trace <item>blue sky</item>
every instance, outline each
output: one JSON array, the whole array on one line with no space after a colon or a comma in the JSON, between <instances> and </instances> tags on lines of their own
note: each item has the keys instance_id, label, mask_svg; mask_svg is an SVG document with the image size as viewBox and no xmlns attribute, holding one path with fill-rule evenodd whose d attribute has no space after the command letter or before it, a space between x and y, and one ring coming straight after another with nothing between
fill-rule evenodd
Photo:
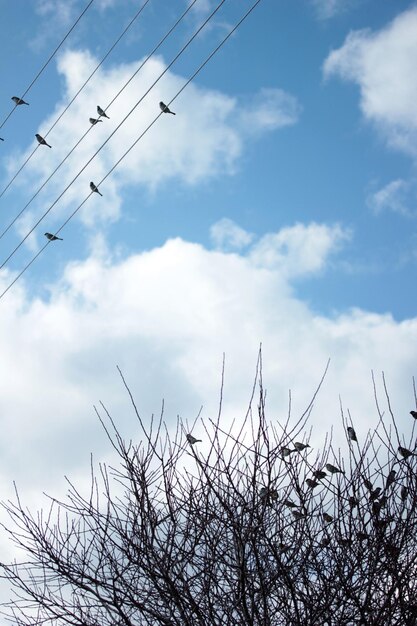
<instances>
[{"instance_id":1,"label":"blue sky","mask_svg":"<svg viewBox=\"0 0 417 626\"><path fill-rule=\"evenodd\" d=\"M417 8L415 1L263 0L250 17L171 107L177 116L163 115L101 187L103 198L94 193L61 233L64 240L51 244L0 301L1 371L0 414L9 437L2 444L1 479L7 487L14 478L36 504L41 490L58 489L64 473L84 479L90 450L102 456L108 453L91 406L101 399L126 430L135 432L130 410L114 365L120 364L144 415L157 412L164 397L168 424L178 414L191 421L203 404L205 420L217 409L222 357L226 352L225 421L246 411L261 341L271 416L285 415L289 388L293 390L295 416L305 409L329 357L332 365L315 408L317 437L340 422L339 395L350 410L359 434L377 423L370 370L376 371L378 393L384 396L380 375L384 370L401 430L409 430L408 410L415 408L411 382L417 366L416 268ZM31 104L17 108L0 131L0 185L5 186L36 145L35 132L43 136L119 35L140 4L129 0L97 0L24 98ZM153 0L47 138L53 149L40 146L0 201L2 231L25 205L85 131L99 103L104 109L188 3ZM3 290L45 242L44 231L55 232L89 193L89 180L99 182L158 112L158 101L168 101L252 3L247 0L227 0L208 28L169 71L0 272ZM78 0L1 0L2 34L0 120L11 112L11 95L21 95L86 4ZM0 242L3 261L113 130L216 4L210 0L198 0L185 21L109 109L109 119L96 126Z\"/></svg>"}]
</instances>

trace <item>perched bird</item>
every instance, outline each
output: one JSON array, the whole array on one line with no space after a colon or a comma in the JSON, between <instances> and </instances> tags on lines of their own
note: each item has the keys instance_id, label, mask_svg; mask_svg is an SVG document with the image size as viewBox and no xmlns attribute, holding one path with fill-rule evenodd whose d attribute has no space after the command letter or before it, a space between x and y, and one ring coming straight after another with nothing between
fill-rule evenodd
<instances>
[{"instance_id":1,"label":"perched bird","mask_svg":"<svg viewBox=\"0 0 417 626\"><path fill-rule=\"evenodd\" d=\"M159 104L159 106L162 112L166 113L170 113L171 114L176 115L174 112L169 109L167 105L166 105L161 101Z\"/></svg>"},{"instance_id":2,"label":"perched bird","mask_svg":"<svg viewBox=\"0 0 417 626\"><path fill-rule=\"evenodd\" d=\"M371 491L370 495L370 499L371 501L376 500L379 496L381 492L381 488L379 487L377 487L377 488Z\"/></svg>"},{"instance_id":3,"label":"perched bird","mask_svg":"<svg viewBox=\"0 0 417 626\"><path fill-rule=\"evenodd\" d=\"M367 479L364 479L364 484L369 491L371 491L373 490L373 486L372 482Z\"/></svg>"},{"instance_id":4,"label":"perched bird","mask_svg":"<svg viewBox=\"0 0 417 626\"><path fill-rule=\"evenodd\" d=\"M342 474L346 473L342 470L329 463L327 463L326 466L325 466L328 471L333 474L340 473L344 473Z\"/></svg>"},{"instance_id":5,"label":"perched bird","mask_svg":"<svg viewBox=\"0 0 417 626\"><path fill-rule=\"evenodd\" d=\"M110 119L102 108L98 105L97 106L97 110L98 114L102 117L106 117L106 118Z\"/></svg>"},{"instance_id":6,"label":"perched bird","mask_svg":"<svg viewBox=\"0 0 417 626\"><path fill-rule=\"evenodd\" d=\"M287 498L282 501L283 502L281 503L290 508L292 508L297 506L291 499Z\"/></svg>"},{"instance_id":7,"label":"perched bird","mask_svg":"<svg viewBox=\"0 0 417 626\"><path fill-rule=\"evenodd\" d=\"M198 442L200 442L203 440L197 439L190 434L187 434L186 437L188 442L192 445Z\"/></svg>"},{"instance_id":8,"label":"perched bird","mask_svg":"<svg viewBox=\"0 0 417 626\"><path fill-rule=\"evenodd\" d=\"M293 516L297 519L300 519L304 517L304 513L298 510L295 510L291 511Z\"/></svg>"},{"instance_id":9,"label":"perched bird","mask_svg":"<svg viewBox=\"0 0 417 626\"><path fill-rule=\"evenodd\" d=\"M267 488L269 487L262 487L259 493L260 493L260 498L265 499L269 497L272 500L277 500L278 494L277 490L272 488L272 489Z\"/></svg>"},{"instance_id":10,"label":"perched bird","mask_svg":"<svg viewBox=\"0 0 417 626\"><path fill-rule=\"evenodd\" d=\"M326 547L330 544L331 540L330 537L326 536L321 540L320 545L322 547Z\"/></svg>"},{"instance_id":11,"label":"perched bird","mask_svg":"<svg viewBox=\"0 0 417 626\"><path fill-rule=\"evenodd\" d=\"M352 509L358 506L359 502L357 498L353 496L350 496L348 501L351 508Z\"/></svg>"},{"instance_id":12,"label":"perched bird","mask_svg":"<svg viewBox=\"0 0 417 626\"><path fill-rule=\"evenodd\" d=\"M348 426L347 429L348 435L350 439L351 440L357 442L357 437L354 428L350 426Z\"/></svg>"},{"instance_id":13,"label":"perched bird","mask_svg":"<svg viewBox=\"0 0 417 626\"><path fill-rule=\"evenodd\" d=\"M101 196L103 196L103 195L99 190L97 186L91 180L90 184L90 188L92 192L96 192L97 193Z\"/></svg>"},{"instance_id":14,"label":"perched bird","mask_svg":"<svg viewBox=\"0 0 417 626\"><path fill-rule=\"evenodd\" d=\"M395 470L391 470L388 475L386 481L385 487L386 489L390 487L395 481L396 477L396 472Z\"/></svg>"},{"instance_id":15,"label":"perched bird","mask_svg":"<svg viewBox=\"0 0 417 626\"><path fill-rule=\"evenodd\" d=\"M14 96L11 98L15 103L17 105L28 105L30 104L26 102L22 99L16 96Z\"/></svg>"},{"instance_id":16,"label":"perched bird","mask_svg":"<svg viewBox=\"0 0 417 626\"><path fill-rule=\"evenodd\" d=\"M327 475L323 470L315 470L313 473L313 474L316 478L320 480L324 479Z\"/></svg>"},{"instance_id":17,"label":"perched bird","mask_svg":"<svg viewBox=\"0 0 417 626\"><path fill-rule=\"evenodd\" d=\"M327 523L329 523L333 521L333 516L325 512L322 514L323 520Z\"/></svg>"},{"instance_id":18,"label":"perched bird","mask_svg":"<svg viewBox=\"0 0 417 626\"><path fill-rule=\"evenodd\" d=\"M414 419L417 419L417 411L413 410L411 410L410 413Z\"/></svg>"},{"instance_id":19,"label":"perched bird","mask_svg":"<svg viewBox=\"0 0 417 626\"><path fill-rule=\"evenodd\" d=\"M313 489L318 486L319 486L319 482L316 481L312 479L308 478L307 477L306 482L307 486L312 489Z\"/></svg>"},{"instance_id":20,"label":"perched bird","mask_svg":"<svg viewBox=\"0 0 417 626\"><path fill-rule=\"evenodd\" d=\"M403 502L407 499L408 495L408 488L402 485L400 495Z\"/></svg>"},{"instance_id":21,"label":"perched bird","mask_svg":"<svg viewBox=\"0 0 417 626\"><path fill-rule=\"evenodd\" d=\"M52 234L48 232L44 233L44 234L50 241L63 240L62 238L58 237L57 236Z\"/></svg>"},{"instance_id":22,"label":"perched bird","mask_svg":"<svg viewBox=\"0 0 417 626\"><path fill-rule=\"evenodd\" d=\"M92 125L94 125L98 123L104 121L100 119L92 118L90 116L89 121Z\"/></svg>"},{"instance_id":23,"label":"perched bird","mask_svg":"<svg viewBox=\"0 0 417 626\"><path fill-rule=\"evenodd\" d=\"M47 143L46 141L40 134L36 133L35 136L40 145L45 145L51 148L52 146Z\"/></svg>"},{"instance_id":24,"label":"perched bird","mask_svg":"<svg viewBox=\"0 0 417 626\"><path fill-rule=\"evenodd\" d=\"M281 448L281 454L283 457L287 457L288 456L292 453L296 451L295 449L291 450L290 448L284 446L282 447Z\"/></svg>"},{"instance_id":25,"label":"perched bird","mask_svg":"<svg viewBox=\"0 0 417 626\"><path fill-rule=\"evenodd\" d=\"M406 459L413 455L413 452L412 452L406 448L401 446L399 446L398 449L399 454L405 459Z\"/></svg>"},{"instance_id":26,"label":"perched bird","mask_svg":"<svg viewBox=\"0 0 417 626\"><path fill-rule=\"evenodd\" d=\"M300 442L295 442L294 445L297 451L302 451L311 446L308 444L304 444Z\"/></svg>"}]
</instances>

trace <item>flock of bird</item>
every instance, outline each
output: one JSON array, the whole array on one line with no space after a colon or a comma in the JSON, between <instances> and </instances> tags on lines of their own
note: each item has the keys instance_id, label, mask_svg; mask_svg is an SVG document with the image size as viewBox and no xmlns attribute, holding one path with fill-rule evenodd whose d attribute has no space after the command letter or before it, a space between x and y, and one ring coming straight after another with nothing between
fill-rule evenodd
<instances>
[{"instance_id":1,"label":"flock of bird","mask_svg":"<svg viewBox=\"0 0 417 626\"><path fill-rule=\"evenodd\" d=\"M97 107L98 118L89 117L89 122L93 125L103 121L101 118L104 117L110 119L104 110L98 105ZM12 100L16 106L25 105L29 106L29 103L25 101L21 98L13 95ZM37 132L35 136L39 144L52 148L52 146ZM176 113L170 110L168 106L161 101L159 104L161 111L168 114L176 115ZM64 240L63 239L51 233L47 232L43 234L50 241ZM91 191L97 193L101 196L103 195L93 181L90 181L90 187ZM189 438L189 443L195 443L200 440L191 441ZM0 137L0 140L4 142L4 138ZM190 434L191 439L193 439Z\"/></svg>"}]
</instances>

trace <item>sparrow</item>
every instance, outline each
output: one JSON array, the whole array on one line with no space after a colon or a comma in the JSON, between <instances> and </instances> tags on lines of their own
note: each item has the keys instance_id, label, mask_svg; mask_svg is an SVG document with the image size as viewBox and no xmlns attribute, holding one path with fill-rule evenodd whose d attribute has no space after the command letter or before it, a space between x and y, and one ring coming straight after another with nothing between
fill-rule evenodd
<instances>
[{"instance_id":1,"label":"sparrow","mask_svg":"<svg viewBox=\"0 0 417 626\"><path fill-rule=\"evenodd\" d=\"M376 500L379 496L381 492L381 488L379 487L377 487L377 488L371 491L370 495L370 499L371 501Z\"/></svg>"},{"instance_id":2,"label":"sparrow","mask_svg":"<svg viewBox=\"0 0 417 626\"><path fill-rule=\"evenodd\" d=\"M17 105L21 105L26 104L24 105L28 105L30 104L26 102L22 99L16 96L14 96L11 98L15 103Z\"/></svg>"},{"instance_id":3,"label":"sparrow","mask_svg":"<svg viewBox=\"0 0 417 626\"><path fill-rule=\"evenodd\" d=\"M298 510L295 510L291 511L293 516L297 519L300 519L304 517L304 513Z\"/></svg>"},{"instance_id":4,"label":"sparrow","mask_svg":"<svg viewBox=\"0 0 417 626\"><path fill-rule=\"evenodd\" d=\"M386 489L390 487L395 481L396 477L396 472L395 470L391 470L388 475L386 481L385 489L386 487Z\"/></svg>"},{"instance_id":5,"label":"sparrow","mask_svg":"<svg viewBox=\"0 0 417 626\"><path fill-rule=\"evenodd\" d=\"M260 493L260 497L264 499L268 497L272 500L277 500L278 494L277 490L275 489L270 489L266 487L262 487L259 493Z\"/></svg>"},{"instance_id":6,"label":"sparrow","mask_svg":"<svg viewBox=\"0 0 417 626\"><path fill-rule=\"evenodd\" d=\"M414 419L417 419L417 411L413 410L411 410L410 413Z\"/></svg>"},{"instance_id":7,"label":"sparrow","mask_svg":"<svg viewBox=\"0 0 417 626\"><path fill-rule=\"evenodd\" d=\"M306 448L310 447L309 444L304 444L300 442L295 442L294 445L296 449L296 450L301 451L305 449Z\"/></svg>"},{"instance_id":8,"label":"sparrow","mask_svg":"<svg viewBox=\"0 0 417 626\"><path fill-rule=\"evenodd\" d=\"M307 478L306 481L307 486L312 489L313 489L319 485L319 483L313 479Z\"/></svg>"},{"instance_id":9,"label":"sparrow","mask_svg":"<svg viewBox=\"0 0 417 626\"><path fill-rule=\"evenodd\" d=\"M405 459L406 459L413 455L413 452L412 452L406 448L399 446L398 449L399 454Z\"/></svg>"},{"instance_id":10,"label":"sparrow","mask_svg":"<svg viewBox=\"0 0 417 626\"><path fill-rule=\"evenodd\" d=\"M99 190L97 186L91 180L90 184L90 188L92 192L96 192L97 193L101 196L103 196L103 195Z\"/></svg>"},{"instance_id":11,"label":"sparrow","mask_svg":"<svg viewBox=\"0 0 417 626\"><path fill-rule=\"evenodd\" d=\"M282 504L283 504L288 507L291 508L298 506L290 499L288 498L284 500L283 499Z\"/></svg>"},{"instance_id":12,"label":"sparrow","mask_svg":"<svg viewBox=\"0 0 417 626\"><path fill-rule=\"evenodd\" d=\"M358 499L353 496L350 496L348 501L349 503L350 508L352 509L358 506L359 502Z\"/></svg>"},{"instance_id":13,"label":"sparrow","mask_svg":"<svg viewBox=\"0 0 417 626\"><path fill-rule=\"evenodd\" d=\"M408 488L402 485L400 495L403 502L407 499L408 493Z\"/></svg>"},{"instance_id":14,"label":"sparrow","mask_svg":"<svg viewBox=\"0 0 417 626\"><path fill-rule=\"evenodd\" d=\"M59 240L63 240L62 238L58 237L57 236L52 234L48 232L47 232L43 234L46 236L48 240L53 241Z\"/></svg>"},{"instance_id":15,"label":"sparrow","mask_svg":"<svg viewBox=\"0 0 417 626\"><path fill-rule=\"evenodd\" d=\"M333 521L333 516L325 512L322 514L323 520L327 523L329 523Z\"/></svg>"},{"instance_id":16,"label":"sparrow","mask_svg":"<svg viewBox=\"0 0 417 626\"><path fill-rule=\"evenodd\" d=\"M320 480L324 479L327 475L323 470L315 470L313 473L313 474L316 478Z\"/></svg>"},{"instance_id":17,"label":"sparrow","mask_svg":"<svg viewBox=\"0 0 417 626\"><path fill-rule=\"evenodd\" d=\"M94 125L98 123L98 122L102 122L104 120L92 118L90 116L89 121L92 125Z\"/></svg>"},{"instance_id":18,"label":"sparrow","mask_svg":"<svg viewBox=\"0 0 417 626\"><path fill-rule=\"evenodd\" d=\"M186 437L188 442L192 445L198 442L200 442L203 440L197 439L190 434L187 434Z\"/></svg>"},{"instance_id":19,"label":"sparrow","mask_svg":"<svg viewBox=\"0 0 417 626\"><path fill-rule=\"evenodd\" d=\"M347 429L348 435L350 439L351 440L357 442L357 437L354 428L350 426L348 426Z\"/></svg>"},{"instance_id":20,"label":"sparrow","mask_svg":"<svg viewBox=\"0 0 417 626\"><path fill-rule=\"evenodd\" d=\"M175 115L177 114L175 113L169 109L167 105L166 105L161 101L159 104L159 106L162 112L167 113L169 113Z\"/></svg>"},{"instance_id":21,"label":"sparrow","mask_svg":"<svg viewBox=\"0 0 417 626\"><path fill-rule=\"evenodd\" d=\"M326 466L325 466L328 471L333 474L340 473L345 473L344 470L342 470L329 463L327 463Z\"/></svg>"},{"instance_id":22,"label":"sparrow","mask_svg":"<svg viewBox=\"0 0 417 626\"><path fill-rule=\"evenodd\" d=\"M106 117L106 118L110 119L102 108L98 105L97 106L97 110L98 114L102 117Z\"/></svg>"},{"instance_id":23,"label":"sparrow","mask_svg":"<svg viewBox=\"0 0 417 626\"><path fill-rule=\"evenodd\" d=\"M372 482L367 479L364 479L364 484L369 491L371 491L373 490L373 486Z\"/></svg>"},{"instance_id":24,"label":"sparrow","mask_svg":"<svg viewBox=\"0 0 417 626\"><path fill-rule=\"evenodd\" d=\"M46 141L40 134L36 133L35 136L40 145L45 145L51 148L52 146L47 143Z\"/></svg>"}]
</instances>

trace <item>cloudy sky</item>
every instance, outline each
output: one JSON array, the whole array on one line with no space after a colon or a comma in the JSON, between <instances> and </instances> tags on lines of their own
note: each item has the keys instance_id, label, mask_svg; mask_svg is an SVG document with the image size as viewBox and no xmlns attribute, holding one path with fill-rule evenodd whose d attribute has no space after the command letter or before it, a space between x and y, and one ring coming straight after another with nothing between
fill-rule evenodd
<instances>
[{"instance_id":1,"label":"cloudy sky","mask_svg":"<svg viewBox=\"0 0 417 626\"><path fill-rule=\"evenodd\" d=\"M82 481L88 471L90 451L101 461L110 451L92 406L103 402L127 438L139 432L116 366L122 369L144 420L162 408L168 425L179 415L191 424L201 408L205 421L217 413L223 353L225 357L224 421L241 417L247 409L261 342L268 414L272 420L285 418L291 389L294 420L304 411L330 358L330 369L310 418L317 441L330 428L341 430L340 400L362 436L377 423L371 375L374 371L382 407L386 412L381 377L383 371L401 431L410 434L410 409L415 408L412 379L417 370L416 252L417 184L417 3L404 0L264 0L200 73L175 99L186 82L252 4L252 0L227 0L178 60L166 69L218 3L199 0L150 59L146 59L191 2L151 0L112 51L108 53L142 4L132 0L96 0L28 91L29 86L86 5L86 0L0 0L2 22L0 128L1 289L0 308L0 417L2 425L0 472L3 500L12 492L12 480L35 506L44 490L62 496L64 474ZM91 127L97 104L106 110L109 118ZM64 240L45 246L44 232L58 232ZM170 102L175 115L160 114L158 101ZM27 106L13 107L12 96L26 93ZM47 137L52 148L37 145L35 132ZM103 195L90 194L89 181L95 181Z\"/></svg>"}]
</instances>

